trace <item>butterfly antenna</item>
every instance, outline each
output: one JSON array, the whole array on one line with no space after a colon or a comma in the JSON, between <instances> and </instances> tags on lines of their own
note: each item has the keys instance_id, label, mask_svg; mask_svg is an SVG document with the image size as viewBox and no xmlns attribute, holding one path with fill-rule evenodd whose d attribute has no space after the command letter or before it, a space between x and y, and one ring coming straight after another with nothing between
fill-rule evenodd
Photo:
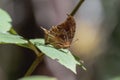
<instances>
[{"instance_id":1,"label":"butterfly antenna","mask_svg":"<svg viewBox=\"0 0 120 80\"><path fill-rule=\"evenodd\" d=\"M42 27L39 27L46 33L48 33L48 30Z\"/></svg>"}]
</instances>

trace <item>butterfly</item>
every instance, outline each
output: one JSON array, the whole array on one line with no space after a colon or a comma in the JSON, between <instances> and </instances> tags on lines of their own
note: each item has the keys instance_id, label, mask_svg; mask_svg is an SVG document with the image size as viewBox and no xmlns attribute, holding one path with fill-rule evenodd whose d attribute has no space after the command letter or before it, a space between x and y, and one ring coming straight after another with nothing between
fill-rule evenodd
<instances>
[{"instance_id":1,"label":"butterfly","mask_svg":"<svg viewBox=\"0 0 120 80\"><path fill-rule=\"evenodd\" d=\"M58 25L54 26L53 26L48 30L42 27L41 26L41 30L42 28L45 34L44 36L45 38L45 42L46 46L48 44L54 45L53 46L58 49L63 48L64 49L69 48L71 44L75 33L76 25L75 19L72 17L74 16L68 15L67 19L62 23Z\"/></svg>"}]
</instances>

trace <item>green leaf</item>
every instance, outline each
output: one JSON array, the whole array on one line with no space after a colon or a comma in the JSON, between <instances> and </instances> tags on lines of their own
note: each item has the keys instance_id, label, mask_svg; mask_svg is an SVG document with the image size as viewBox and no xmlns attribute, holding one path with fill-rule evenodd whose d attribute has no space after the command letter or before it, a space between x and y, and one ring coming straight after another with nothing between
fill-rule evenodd
<instances>
[{"instance_id":1,"label":"green leaf","mask_svg":"<svg viewBox=\"0 0 120 80\"><path fill-rule=\"evenodd\" d=\"M42 39L31 39L33 40L29 40L38 47L38 49L39 49L46 55L51 58L57 61L61 64L65 66L65 67L69 69L75 73L76 73L76 65L81 65L74 57L69 50L65 49L63 49L59 50L52 47L53 46L44 45L44 40Z\"/></svg>"},{"instance_id":2,"label":"green leaf","mask_svg":"<svg viewBox=\"0 0 120 80\"><path fill-rule=\"evenodd\" d=\"M0 32L6 33L6 32L10 30L11 26L12 27L10 22L12 22L11 18L8 14L8 13L1 9L0 10Z\"/></svg>"},{"instance_id":3,"label":"green leaf","mask_svg":"<svg viewBox=\"0 0 120 80\"><path fill-rule=\"evenodd\" d=\"M9 34L7 33L0 33L0 43L7 43L20 44L24 44L28 42L21 37L21 36Z\"/></svg>"},{"instance_id":4,"label":"green leaf","mask_svg":"<svg viewBox=\"0 0 120 80\"><path fill-rule=\"evenodd\" d=\"M6 33L6 32L10 30L11 26L11 24L6 22L2 22L1 20L0 25L0 32Z\"/></svg>"},{"instance_id":5,"label":"green leaf","mask_svg":"<svg viewBox=\"0 0 120 80\"><path fill-rule=\"evenodd\" d=\"M11 18L8 13L1 9L0 10L0 21L3 20L1 21L11 22L12 21Z\"/></svg>"},{"instance_id":6,"label":"green leaf","mask_svg":"<svg viewBox=\"0 0 120 80\"><path fill-rule=\"evenodd\" d=\"M25 77L18 80L58 80L56 78L44 76L31 76L29 77Z\"/></svg>"}]
</instances>

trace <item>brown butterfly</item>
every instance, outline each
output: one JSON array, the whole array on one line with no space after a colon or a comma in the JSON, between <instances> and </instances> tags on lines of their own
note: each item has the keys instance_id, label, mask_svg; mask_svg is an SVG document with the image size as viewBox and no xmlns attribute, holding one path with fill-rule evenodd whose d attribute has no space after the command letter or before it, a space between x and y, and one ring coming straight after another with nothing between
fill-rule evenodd
<instances>
[{"instance_id":1,"label":"brown butterfly","mask_svg":"<svg viewBox=\"0 0 120 80\"><path fill-rule=\"evenodd\" d=\"M64 48L69 48L73 39L75 33L76 25L74 18L70 15L69 14L66 20L64 20L66 21L61 24L56 26L51 26L53 27L48 30L42 27L41 27L44 31L45 33L45 37L44 35L45 39L45 44L50 44L54 46L56 48L60 49L61 48L66 49Z\"/></svg>"}]
</instances>

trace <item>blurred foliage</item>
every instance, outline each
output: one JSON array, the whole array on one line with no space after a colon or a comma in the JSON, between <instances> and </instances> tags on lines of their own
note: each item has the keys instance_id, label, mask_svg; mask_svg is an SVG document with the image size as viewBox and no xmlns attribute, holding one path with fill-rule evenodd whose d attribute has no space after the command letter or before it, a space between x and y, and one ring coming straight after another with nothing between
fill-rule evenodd
<instances>
[{"instance_id":1,"label":"blurred foliage","mask_svg":"<svg viewBox=\"0 0 120 80\"><path fill-rule=\"evenodd\" d=\"M27 77L19 79L20 80L58 80L55 78L44 76L30 76L32 77Z\"/></svg>"},{"instance_id":2,"label":"blurred foliage","mask_svg":"<svg viewBox=\"0 0 120 80\"><path fill-rule=\"evenodd\" d=\"M105 16L105 20L104 24L105 24L103 28L106 32L103 34L106 35L106 33L108 38L107 41L107 50L102 55L99 60L96 64L97 64L97 72L96 70L97 74L96 77L97 79L95 80L120 80L120 68L119 70L120 66L120 14L119 16L120 12L120 1L118 0L112 0L114 1L106 0L102 0L103 5L104 9Z\"/></svg>"}]
</instances>

